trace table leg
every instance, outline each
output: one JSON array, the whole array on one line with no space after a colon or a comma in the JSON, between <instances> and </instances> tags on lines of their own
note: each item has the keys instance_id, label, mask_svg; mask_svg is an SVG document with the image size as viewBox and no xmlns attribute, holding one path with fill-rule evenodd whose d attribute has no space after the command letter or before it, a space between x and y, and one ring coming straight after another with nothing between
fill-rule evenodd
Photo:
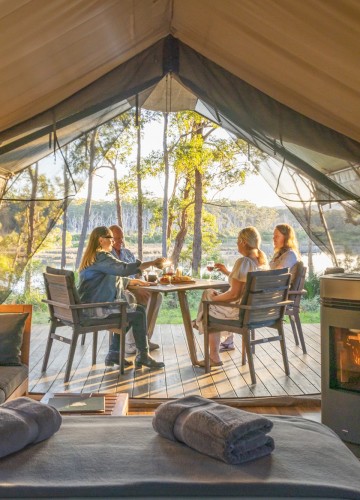
<instances>
[{"instance_id":1,"label":"table leg","mask_svg":"<svg viewBox=\"0 0 360 500\"><path fill-rule=\"evenodd\" d=\"M184 326L187 340L190 354L190 358L193 365L198 365L198 360L196 350L196 348L193 331L191 321L190 311L186 295L186 291L178 291L178 296L181 310L183 319Z\"/></svg>"},{"instance_id":2,"label":"table leg","mask_svg":"<svg viewBox=\"0 0 360 500\"><path fill-rule=\"evenodd\" d=\"M150 294L150 298L148 306L147 314L147 318L148 332L147 332L149 339L152 337L156 322L157 318L157 314L155 314L157 301L159 292L151 292Z\"/></svg>"}]
</instances>

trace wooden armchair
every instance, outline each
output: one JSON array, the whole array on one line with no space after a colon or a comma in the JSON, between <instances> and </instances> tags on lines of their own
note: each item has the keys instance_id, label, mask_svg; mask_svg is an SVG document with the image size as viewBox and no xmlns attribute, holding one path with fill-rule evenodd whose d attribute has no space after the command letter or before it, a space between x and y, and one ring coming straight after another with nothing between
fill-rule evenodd
<instances>
[{"instance_id":1,"label":"wooden armchair","mask_svg":"<svg viewBox=\"0 0 360 500\"><path fill-rule=\"evenodd\" d=\"M300 306L301 298L307 293L304 287L305 280L307 269L302 262L298 262L296 270L295 278L290 288L288 296L289 300L294 301L285 309L285 314L289 316L290 322L294 337L296 345L299 345L299 338L301 345L304 354L308 353L307 352L302 328L299 313L300 315Z\"/></svg>"},{"instance_id":2,"label":"wooden armchair","mask_svg":"<svg viewBox=\"0 0 360 500\"><path fill-rule=\"evenodd\" d=\"M203 301L204 309L204 315L203 319L204 329L205 372L210 373L209 336L212 332L229 331L242 335L242 365L246 364L247 355L252 384L256 384L256 379L253 358L253 348L256 344L276 341L280 341L285 373L290 374L283 327L283 320L286 307L290 305L291 301L287 300L291 276L287 269L248 272L244 293L240 304L236 305L218 301ZM235 307L239 309L239 320L216 319L209 314L209 307L215 304L231 308ZM279 334L269 337L255 339L255 330L262 327L274 329Z\"/></svg>"},{"instance_id":3,"label":"wooden armchair","mask_svg":"<svg viewBox=\"0 0 360 500\"><path fill-rule=\"evenodd\" d=\"M121 336L120 347L119 365L120 373L124 374L125 337L127 324L126 301L108 302L85 304L81 303L75 286L74 273L71 271L47 268L49 272L43 273L47 298L44 302L48 304L50 316L50 328L43 362L42 371L46 371L53 340L57 340L71 345L69 351L65 373L64 382L69 380L77 342L79 336L89 333L93 334L92 364L96 364L97 344L98 332L104 330L109 330ZM119 307L119 314L114 314L106 318L88 318L82 312L87 309L97 307ZM56 334L56 329L65 326L72 328L72 336L69 338Z\"/></svg>"}]
</instances>

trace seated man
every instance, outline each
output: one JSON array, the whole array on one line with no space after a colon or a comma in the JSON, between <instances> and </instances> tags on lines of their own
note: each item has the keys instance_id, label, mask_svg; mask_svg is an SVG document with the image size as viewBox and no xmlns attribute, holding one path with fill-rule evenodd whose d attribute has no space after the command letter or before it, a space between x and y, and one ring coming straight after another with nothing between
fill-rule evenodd
<instances>
[{"instance_id":1,"label":"seated man","mask_svg":"<svg viewBox=\"0 0 360 500\"><path fill-rule=\"evenodd\" d=\"M124 234L122 228L116 224L109 227L113 234L114 239L112 253L116 258L126 263L132 263L136 261L134 254L124 246ZM144 288L132 289L132 292L135 295L137 302L145 307L147 312L150 300L151 292L150 292ZM125 351L128 355L136 353L136 347L134 338L131 330L129 330L126 336L126 340ZM148 329L149 347L150 351L159 348L159 345L150 341L155 325L148 322ZM161 292L157 296L157 301L153 317L154 319L153 324L157 316L163 299ZM135 276L129 276L129 278L135 278Z\"/></svg>"}]
</instances>

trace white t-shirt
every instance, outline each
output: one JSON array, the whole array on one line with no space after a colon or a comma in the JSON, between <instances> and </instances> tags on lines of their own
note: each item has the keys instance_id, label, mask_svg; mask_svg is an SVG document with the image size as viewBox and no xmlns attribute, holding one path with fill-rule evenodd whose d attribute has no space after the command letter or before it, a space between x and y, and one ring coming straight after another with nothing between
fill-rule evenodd
<instances>
[{"instance_id":1,"label":"white t-shirt","mask_svg":"<svg viewBox=\"0 0 360 500\"><path fill-rule=\"evenodd\" d=\"M266 266L260 266L257 260L245 256L239 258L235 263L233 268L228 278L230 285L233 278L241 282L246 282L248 272L264 270L268 267ZM235 308L222 307L221 305L210 305L210 315L216 318L222 319L226 319L231 320L239 318L239 309ZM241 303L241 297L237 300L231 302L236 303Z\"/></svg>"},{"instance_id":2,"label":"white t-shirt","mask_svg":"<svg viewBox=\"0 0 360 500\"><path fill-rule=\"evenodd\" d=\"M269 263L270 269L274 270L275 269L289 268L291 275L291 283L295 279L297 267L298 259L299 261L297 254L291 249L289 249L284 252L279 254L276 254Z\"/></svg>"}]
</instances>

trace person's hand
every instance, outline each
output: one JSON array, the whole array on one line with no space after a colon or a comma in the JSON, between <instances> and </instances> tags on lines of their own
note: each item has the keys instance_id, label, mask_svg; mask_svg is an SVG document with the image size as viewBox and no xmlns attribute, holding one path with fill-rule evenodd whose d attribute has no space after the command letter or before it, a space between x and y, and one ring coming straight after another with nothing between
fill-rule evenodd
<instances>
[{"instance_id":1,"label":"person's hand","mask_svg":"<svg viewBox=\"0 0 360 500\"><path fill-rule=\"evenodd\" d=\"M167 262L167 259L163 257L161 257L156 259L150 264L152 265L159 269L163 269L165 266Z\"/></svg>"},{"instance_id":2,"label":"person's hand","mask_svg":"<svg viewBox=\"0 0 360 500\"><path fill-rule=\"evenodd\" d=\"M214 268L215 266L215 269L220 271L221 273L225 275L229 275L229 272L225 265L221 263L215 263Z\"/></svg>"},{"instance_id":3,"label":"person's hand","mask_svg":"<svg viewBox=\"0 0 360 500\"><path fill-rule=\"evenodd\" d=\"M218 294L218 292L216 290L212 289L210 289L208 294L211 301L212 300L216 300L216 298Z\"/></svg>"},{"instance_id":4,"label":"person's hand","mask_svg":"<svg viewBox=\"0 0 360 500\"><path fill-rule=\"evenodd\" d=\"M150 286L150 285L147 281L139 279L130 279L129 282L129 286L139 286L146 287Z\"/></svg>"}]
</instances>

